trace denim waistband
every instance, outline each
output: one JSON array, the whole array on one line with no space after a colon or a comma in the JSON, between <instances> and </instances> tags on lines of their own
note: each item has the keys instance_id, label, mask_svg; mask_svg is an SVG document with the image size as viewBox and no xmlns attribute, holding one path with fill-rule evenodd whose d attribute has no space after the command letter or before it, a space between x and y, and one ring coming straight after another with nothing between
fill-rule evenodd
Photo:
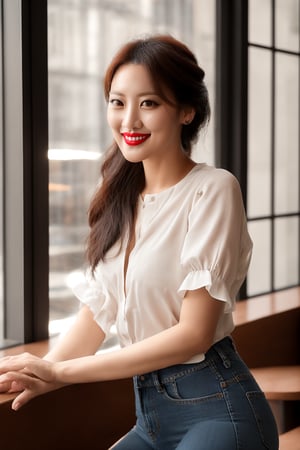
<instances>
[{"instance_id":1,"label":"denim waistband","mask_svg":"<svg viewBox=\"0 0 300 450\"><path fill-rule=\"evenodd\" d=\"M201 362L188 364L181 364L170 366L166 368L140 375L134 377L134 383L136 387L151 387L155 386L159 389L160 384L172 382L178 378L200 370L207 366L212 361L220 362L221 361L226 368L231 366L230 355L231 354L236 352L234 344L231 337L227 336L213 345L205 355L205 359Z\"/></svg>"}]
</instances>

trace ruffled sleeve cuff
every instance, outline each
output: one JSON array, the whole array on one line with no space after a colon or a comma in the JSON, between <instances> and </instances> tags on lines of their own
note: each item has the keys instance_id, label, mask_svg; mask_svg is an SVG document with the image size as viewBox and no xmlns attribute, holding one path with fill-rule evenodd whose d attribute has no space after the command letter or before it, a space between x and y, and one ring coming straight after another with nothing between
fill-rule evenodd
<instances>
[{"instance_id":1,"label":"ruffled sleeve cuff","mask_svg":"<svg viewBox=\"0 0 300 450\"><path fill-rule=\"evenodd\" d=\"M225 311L226 313L232 311L234 306L235 300L231 295L225 282L221 279L208 270L196 270L188 273L179 288L178 292L183 299L187 291L199 289L205 287L211 296L216 299L226 302Z\"/></svg>"},{"instance_id":2,"label":"ruffled sleeve cuff","mask_svg":"<svg viewBox=\"0 0 300 450\"><path fill-rule=\"evenodd\" d=\"M114 309L112 305L108 296L104 294L102 290L94 283L95 285L90 284L90 282L87 279L80 281L77 285L72 288L73 293L78 299L81 303L89 307L93 314L95 320L105 334L106 336L109 332L111 327L115 320L115 316Z\"/></svg>"}]
</instances>

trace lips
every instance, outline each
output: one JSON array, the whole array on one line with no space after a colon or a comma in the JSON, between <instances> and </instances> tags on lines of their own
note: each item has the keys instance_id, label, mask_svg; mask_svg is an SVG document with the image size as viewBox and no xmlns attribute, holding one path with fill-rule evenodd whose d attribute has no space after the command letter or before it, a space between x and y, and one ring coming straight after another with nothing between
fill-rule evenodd
<instances>
[{"instance_id":1,"label":"lips","mask_svg":"<svg viewBox=\"0 0 300 450\"><path fill-rule=\"evenodd\" d=\"M141 144L145 142L150 136L150 134L135 133L131 133L125 132L126 133L122 133L122 134L127 145L134 146L140 145Z\"/></svg>"}]
</instances>

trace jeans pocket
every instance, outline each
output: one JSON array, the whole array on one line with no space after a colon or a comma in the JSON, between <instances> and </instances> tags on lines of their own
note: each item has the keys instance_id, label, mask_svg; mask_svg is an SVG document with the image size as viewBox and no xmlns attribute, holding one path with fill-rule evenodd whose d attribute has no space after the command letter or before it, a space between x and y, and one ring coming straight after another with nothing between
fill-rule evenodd
<instances>
[{"instance_id":1,"label":"jeans pocket","mask_svg":"<svg viewBox=\"0 0 300 450\"><path fill-rule=\"evenodd\" d=\"M278 435L276 423L272 412L263 392L259 391L252 391L247 393L247 398L252 410L262 442L266 449L271 450L278 450Z\"/></svg>"},{"instance_id":2,"label":"jeans pocket","mask_svg":"<svg viewBox=\"0 0 300 450\"><path fill-rule=\"evenodd\" d=\"M219 388L218 382L213 379L209 368L208 367L198 372L190 373L180 377L175 377L167 383L162 384L164 395L170 400L186 403L197 403L212 400L223 399L223 395Z\"/></svg>"}]
</instances>

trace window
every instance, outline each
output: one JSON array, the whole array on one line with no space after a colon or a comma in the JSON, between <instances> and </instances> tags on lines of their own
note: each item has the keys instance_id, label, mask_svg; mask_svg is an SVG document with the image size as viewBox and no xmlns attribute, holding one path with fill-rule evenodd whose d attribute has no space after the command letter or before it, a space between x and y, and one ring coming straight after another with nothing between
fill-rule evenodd
<instances>
[{"instance_id":1,"label":"window","mask_svg":"<svg viewBox=\"0 0 300 450\"><path fill-rule=\"evenodd\" d=\"M0 0L1 25L0 46L2 70L0 74L1 100L0 182L2 187L0 198L0 346L29 341L47 338L50 299L50 333L60 332L79 307L71 292L72 283L82 272L84 261L84 243L87 232L87 207L98 180L99 160L111 138L105 122L105 105L102 99L102 78L106 66L118 46L131 37L154 32L167 32L184 41L193 49L205 71L213 112L213 119L206 134L200 140L194 157L227 168L237 176L241 184L248 215L250 232L254 242L254 251L247 282L241 290L241 299L299 284L300 201L299 196L299 0L234 0L227 2L220 0L74 0L41 0L37 2Z\"/></svg>"},{"instance_id":2,"label":"window","mask_svg":"<svg viewBox=\"0 0 300 450\"><path fill-rule=\"evenodd\" d=\"M0 45L1 57L1 115L0 172L1 191L0 212L0 327L0 347L42 339L48 337L48 189L47 130L48 125L47 112L47 31L46 22L47 0L37 2L1 0L0 4L1 22L1 39Z\"/></svg>"},{"instance_id":3,"label":"window","mask_svg":"<svg viewBox=\"0 0 300 450\"><path fill-rule=\"evenodd\" d=\"M1 234L0 238L1 252L1 322L0 345L8 345L21 342L23 338L23 246L23 205L22 186L23 178L22 155L22 126L21 79L20 75L21 59L21 29L17 24L21 16L21 7L20 2L10 3L4 0L1 3L1 128L1 182L2 186L1 193ZM13 266L14 254L18 255Z\"/></svg>"},{"instance_id":4,"label":"window","mask_svg":"<svg viewBox=\"0 0 300 450\"><path fill-rule=\"evenodd\" d=\"M0 59L1 63L0 74L0 132L1 139L0 144L0 184L1 182L0 190L1 194L0 195L0 349L3 341L4 343L4 289L3 282L4 278L3 255L3 238L4 234L3 225L3 218L4 214L3 203L3 193L4 189L3 170L3 99L2 94L3 90L2 75L2 60L3 62L2 53L2 0L0 3Z\"/></svg>"},{"instance_id":5,"label":"window","mask_svg":"<svg viewBox=\"0 0 300 450\"><path fill-rule=\"evenodd\" d=\"M215 1L182 0L129 0L125 2L117 0L48 0L49 125L49 175L50 221L49 225L50 241L50 334L60 332L78 310L78 303L71 291L72 283L81 276L84 262L84 244L87 233L87 210L90 198L97 184L99 173L99 159L112 139L106 123L106 106L103 99L102 88L102 81L105 69L117 48L130 38L150 33L169 33L184 41L192 48L206 72L206 80L210 94L212 107L214 103L214 91ZM200 141L196 151L196 159L210 162L214 161L214 126L211 122L208 132Z\"/></svg>"},{"instance_id":6,"label":"window","mask_svg":"<svg viewBox=\"0 0 300 450\"><path fill-rule=\"evenodd\" d=\"M216 156L217 164L233 172L240 181L247 211L249 230L254 244L253 255L247 279L240 292L240 297L244 298L294 286L299 285L299 215L300 211L299 190L299 47L299 0L257 0L224 2L217 0L217 90L216 97L218 101L216 130Z\"/></svg>"},{"instance_id":7,"label":"window","mask_svg":"<svg viewBox=\"0 0 300 450\"><path fill-rule=\"evenodd\" d=\"M300 62L299 0L249 0L249 28L248 59L249 67L248 100L248 191L247 201L248 205L249 229L254 241L254 252L248 278L248 294L253 295L298 285L299 281L299 234L300 228L299 215L300 211L299 184L299 69Z\"/></svg>"}]
</instances>

